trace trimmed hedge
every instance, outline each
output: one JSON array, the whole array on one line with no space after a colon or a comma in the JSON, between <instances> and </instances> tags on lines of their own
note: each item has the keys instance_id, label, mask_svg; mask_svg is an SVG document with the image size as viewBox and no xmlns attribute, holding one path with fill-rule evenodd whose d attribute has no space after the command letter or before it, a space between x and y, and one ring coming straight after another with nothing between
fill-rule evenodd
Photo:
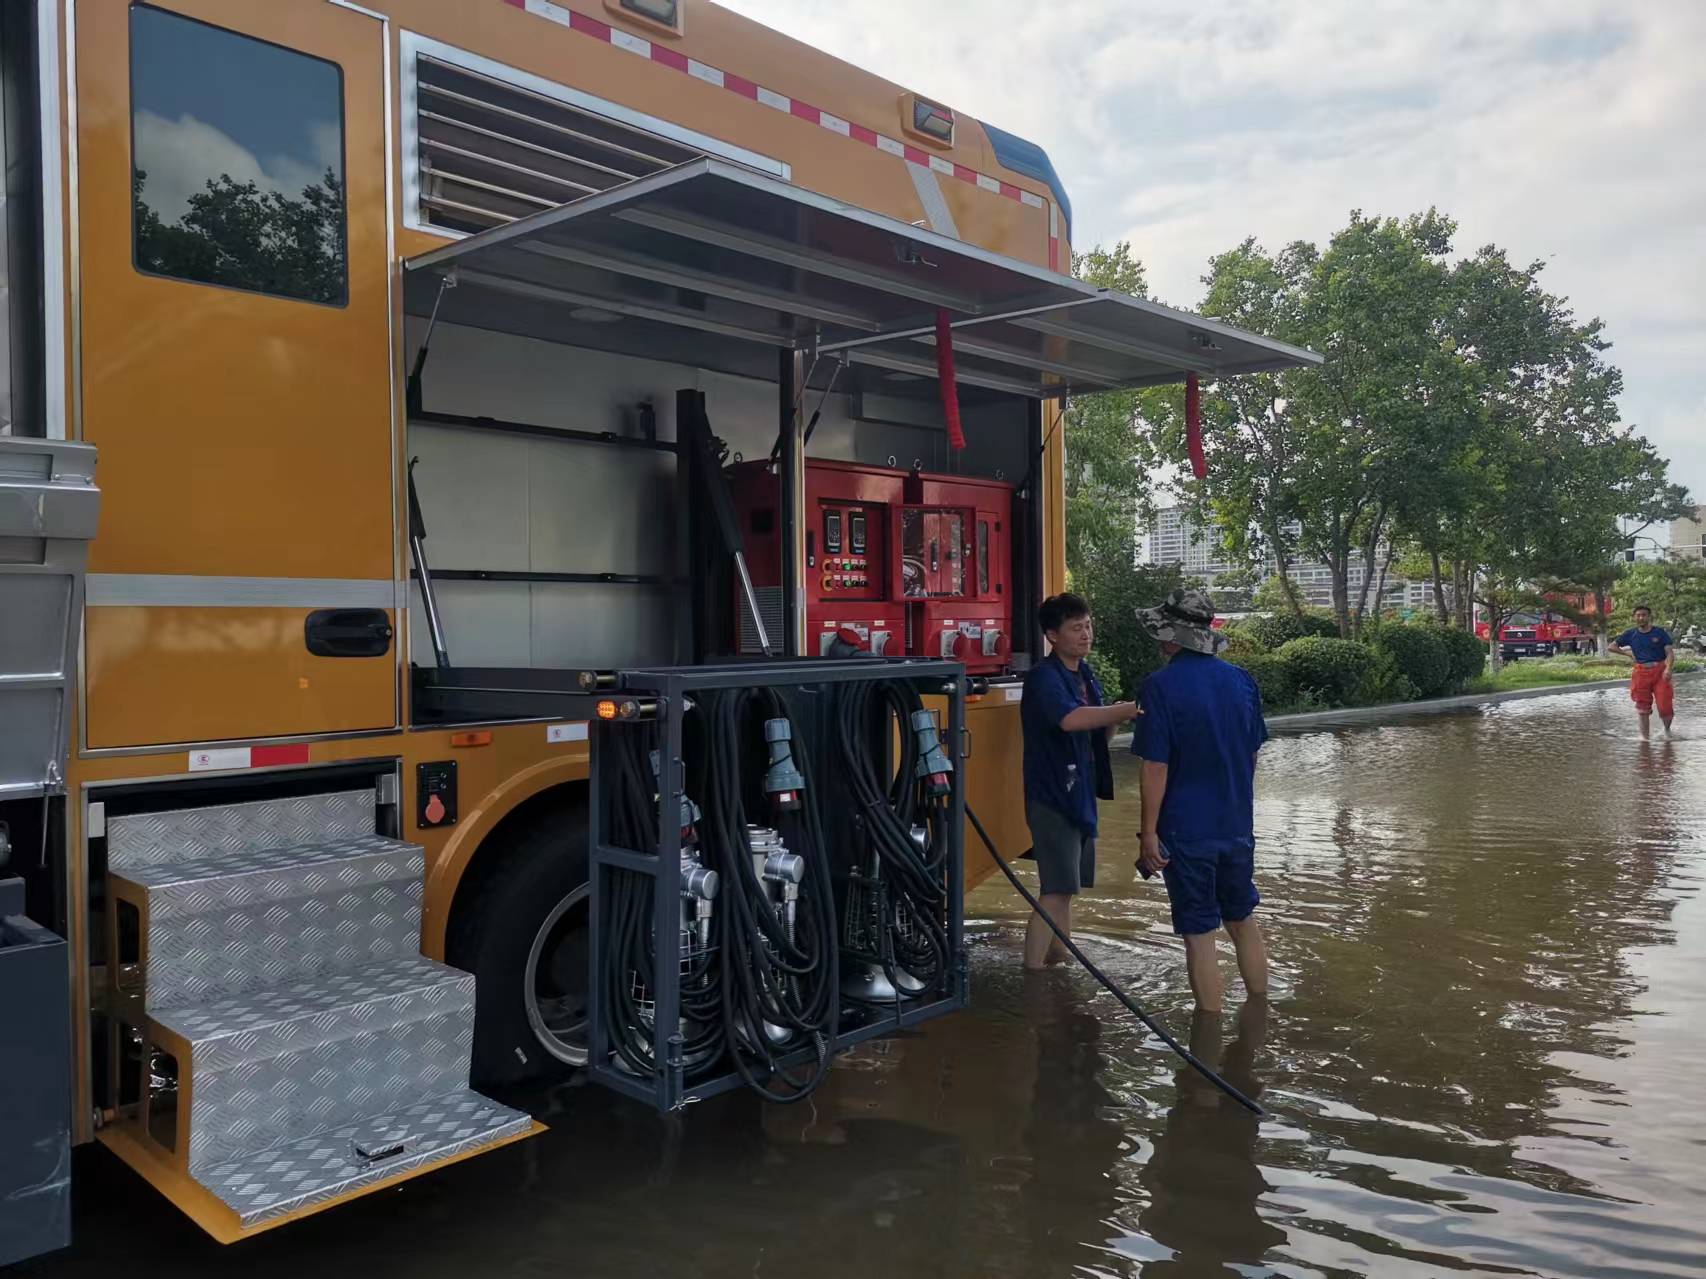
<instances>
[{"instance_id":1,"label":"trimmed hedge","mask_svg":"<svg viewBox=\"0 0 1706 1279\"><path fill-rule=\"evenodd\" d=\"M1264 645L1246 630L1238 627L1226 626L1222 632L1225 643L1220 653L1229 660L1260 655L1268 655L1269 651Z\"/></svg>"},{"instance_id":2,"label":"trimmed hedge","mask_svg":"<svg viewBox=\"0 0 1706 1279\"><path fill-rule=\"evenodd\" d=\"M1376 648L1390 655L1398 673L1412 688L1414 697L1429 698L1442 695L1456 683L1452 651L1442 633L1437 630L1418 626L1390 625L1381 627L1374 641Z\"/></svg>"},{"instance_id":3,"label":"trimmed hedge","mask_svg":"<svg viewBox=\"0 0 1706 1279\"><path fill-rule=\"evenodd\" d=\"M1254 680L1260 693L1264 709L1271 711L1291 707L1298 699L1297 685L1290 665L1286 659L1276 654L1257 652L1234 654L1227 650L1225 660L1244 669Z\"/></svg>"},{"instance_id":4,"label":"trimmed hedge","mask_svg":"<svg viewBox=\"0 0 1706 1279\"><path fill-rule=\"evenodd\" d=\"M1376 666L1375 655L1367 645L1334 637L1306 636L1286 642L1278 652L1288 665L1300 694L1307 694L1330 706L1341 706L1354 703L1365 678Z\"/></svg>"},{"instance_id":5,"label":"trimmed hedge","mask_svg":"<svg viewBox=\"0 0 1706 1279\"><path fill-rule=\"evenodd\" d=\"M1305 637L1338 638L1338 625L1332 618L1314 613L1307 613L1301 618L1285 613L1270 616L1254 616L1240 620L1226 628L1229 635L1237 633L1255 640L1264 650L1276 651L1289 641Z\"/></svg>"},{"instance_id":6,"label":"trimmed hedge","mask_svg":"<svg viewBox=\"0 0 1706 1279\"><path fill-rule=\"evenodd\" d=\"M1488 656L1488 645L1471 631L1434 625L1411 628L1438 636L1445 644L1448 656L1450 673L1448 689L1460 688L1469 681L1483 675Z\"/></svg>"}]
</instances>

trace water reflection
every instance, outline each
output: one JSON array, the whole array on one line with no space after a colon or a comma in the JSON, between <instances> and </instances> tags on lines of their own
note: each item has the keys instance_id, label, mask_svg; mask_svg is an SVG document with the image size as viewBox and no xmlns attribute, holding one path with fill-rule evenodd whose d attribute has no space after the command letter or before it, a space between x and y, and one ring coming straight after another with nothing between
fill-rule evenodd
<instances>
[{"instance_id":1,"label":"water reflection","mask_svg":"<svg viewBox=\"0 0 1706 1279\"><path fill-rule=\"evenodd\" d=\"M1706 728L1706 687L1681 685L1678 739L1639 744L1624 696L1571 696L1278 740L1263 752L1258 785L1258 875L1272 950L1273 1005L1192 1024L1179 944L1168 934L1164 893L1131 873L1136 779L1122 773L1123 800L1104 815L1104 875L1074 916L1096 960L1271 1112L1259 1123L1178 1064L1081 973L1020 971L1021 906L1001 884L979 890L971 1011L847 1058L811 1102L779 1109L731 1095L665 1121L586 1086L546 1099L547 1135L225 1251L212 1245L99 1152L80 1157L78 1248L24 1273L75 1276L131 1264L135 1231L146 1226L153 1270L296 1277L319 1263L417 1275L756 1276L1319 1276L1323 1279L1522 1275L1559 1279L1706 1275L1706 1225L1698 1172L1706 1137L1697 1064L1706 1045Z\"/></svg>"},{"instance_id":2,"label":"water reflection","mask_svg":"<svg viewBox=\"0 0 1706 1279\"><path fill-rule=\"evenodd\" d=\"M1263 1219L1257 1204L1269 1187L1257 1162L1260 1118L1236 1103L1198 1073L1182 1064L1175 1074L1176 1094L1140 1179L1150 1201L1137 1218L1142 1232L1174 1255L1144 1266L1144 1277L1189 1274L1232 1274L1223 1266L1256 1264L1286 1239L1285 1231ZM1236 1036L1228 1047L1223 1032L1223 1014L1197 1012L1192 1019L1188 1044L1192 1053L1252 1099L1259 1101L1263 1088L1255 1073L1256 1058L1266 1041L1270 1009L1267 999L1248 1000L1235 1014Z\"/></svg>"}]
</instances>

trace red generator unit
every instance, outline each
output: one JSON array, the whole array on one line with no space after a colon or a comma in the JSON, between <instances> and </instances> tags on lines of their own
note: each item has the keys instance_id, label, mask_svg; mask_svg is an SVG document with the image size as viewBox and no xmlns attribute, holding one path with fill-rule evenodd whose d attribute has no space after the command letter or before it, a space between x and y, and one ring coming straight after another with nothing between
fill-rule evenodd
<instances>
[{"instance_id":1,"label":"red generator unit","mask_svg":"<svg viewBox=\"0 0 1706 1279\"><path fill-rule=\"evenodd\" d=\"M883 656L918 656L959 660L974 674L999 674L1010 663L1012 486L994 481L922 474L839 462L808 460L805 470L804 586L809 651L825 656L852 650ZM777 480L767 463L747 463L729 470L731 493L745 538L753 583L762 598L775 598L781 584ZM750 628L743 627L736 646L745 654L759 651Z\"/></svg>"}]
</instances>

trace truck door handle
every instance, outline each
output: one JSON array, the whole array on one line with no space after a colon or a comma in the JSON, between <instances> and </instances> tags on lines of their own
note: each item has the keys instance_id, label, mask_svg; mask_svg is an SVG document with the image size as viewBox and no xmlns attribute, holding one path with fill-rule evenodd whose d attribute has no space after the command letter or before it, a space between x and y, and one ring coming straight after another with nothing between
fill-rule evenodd
<instances>
[{"instance_id":1,"label":"truck door handle","mask_svg":"<svg viewBox=\"0 0 1706 1279\"><path fill-rule=\"evenodd\" d=\"M386 611L378 609L324 609L308 614L304 627L306 647L311 655L334 658L382 657L389 653L394 630Z\"/></svg>"}]
</instances>

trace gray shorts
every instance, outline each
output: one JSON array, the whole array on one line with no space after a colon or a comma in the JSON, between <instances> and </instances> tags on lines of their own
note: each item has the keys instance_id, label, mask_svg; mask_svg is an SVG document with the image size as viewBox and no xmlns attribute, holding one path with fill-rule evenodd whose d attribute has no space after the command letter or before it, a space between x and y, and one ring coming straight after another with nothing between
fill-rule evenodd
<instances>
[{"instance_id":1,"label":"gray shorts","mask_svg":"<svg viewBox=\"0 0 1706 1279\"><path fill-rule=\"evenodd\" d=\"M1049 805L1027 804L1027 821L1033 841L1033 856L1038 868L1041 893L1072 895L1095 884L1095 837L1081 830L1074 822Z\"/></svg>"}]
</instances>

